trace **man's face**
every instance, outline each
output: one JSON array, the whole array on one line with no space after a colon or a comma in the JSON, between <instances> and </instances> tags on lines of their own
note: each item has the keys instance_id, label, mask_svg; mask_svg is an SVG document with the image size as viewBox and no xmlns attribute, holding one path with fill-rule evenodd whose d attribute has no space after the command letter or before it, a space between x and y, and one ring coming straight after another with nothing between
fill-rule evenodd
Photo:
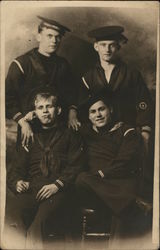
<instances>
[{"instance_id":1,"label":"man's face","mask_svg":"<svg viewBox=\"0 0 160 250\"><path fill-rule=\"evenodd\" d=\"M110 62L112 61L117 53L117 52L119 49L119 47L117 41L111 40L113 41L107 40L103 40L105 41L99 41L94 44L94 47L95 49L98 53L101 61Z\"/></svg>"},{"instance_id":2,"label":"man's face","mask_svg":"<svg viewBox=\"0 0 160 250\"><path fill-rule=\"evenodd\" d=\"M41 32L38 34L38 38L37 39L39 43L39 47L40 51L44 53L49 55L56 51L57 50L60 43L62 37L60 33L58 31L51 29L47 28L43 28Z\"/></svg>"},{"instance_id":3,"label":"man's face","mask_svg":"<svg viewBox=\"0 0 160 250\"><path fill-rule=\"evenodd\" d=\"M54 104L54 98L56 98L52 96L46 99L42 97L38 97L38 95L35 101L35 112L37 117L44 126L49 126L53 125L56 121L58 106L57 108Z\"/></svg>"},{"instance_id":4,"label":"man's face","mask_svg":"<svg viewBox=\"0 0 160 250\"><path fill-rule=\"evenodd\" d=\"M102 127L106 125L110 122L111 112L110 113L110 108L105 105L103 101L100 100L98 101L92 105L89 109L89 119L91 122L93 126L98 127Z\"/></svg>"}]
</instances>

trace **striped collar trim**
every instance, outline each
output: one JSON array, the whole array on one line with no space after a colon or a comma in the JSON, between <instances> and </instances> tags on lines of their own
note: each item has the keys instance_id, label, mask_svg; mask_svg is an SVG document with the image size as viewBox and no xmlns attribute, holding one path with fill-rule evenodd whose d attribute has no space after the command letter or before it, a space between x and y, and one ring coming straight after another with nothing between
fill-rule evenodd
<instances>
[{"instance_id":1,"label":"striped collar trim","mask_svg":"<svg viewBox=\"0 0 160 250\"><path fill-rule=\"evenodd\" d=\"M121 127L124 123L123 122L119 122L115 124L109 131L110 132L112 132L116 130Z\"/></svg>"},{"instance_id":2,"label":"striped collar trim","mask_svg":"<svg viewBox=\"0 0 160 250\"><path fill-rule=\"evenodd\" d=\"M115 124L108 132L112 132L116 130L121 127L124 123L123 122L119 122ZM92 126L93 130L97 132L98 134L98 129L94 126Z\"/></svg>"}]
</instances>

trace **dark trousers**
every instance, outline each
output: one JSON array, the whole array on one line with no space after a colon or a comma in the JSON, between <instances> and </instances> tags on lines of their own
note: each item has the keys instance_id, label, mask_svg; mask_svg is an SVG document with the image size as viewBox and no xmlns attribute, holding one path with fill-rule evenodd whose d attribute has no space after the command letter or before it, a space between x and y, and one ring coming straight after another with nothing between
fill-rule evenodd
<instances>
[{"instance_id":1,"label":"dark trousers","mask_svg":"<svg viewBox=\"0 0 160 250\"><path fill-rule=\"evenodd\" d=\"M108 232L110 229L111 222L112 216L111 211L106 205L103 201L90 187L86 182L84 179L84 173L80 174L76 181L76 190L78 195L79 207L81 207L83 211L84 208L94 209L95 211L93 215L91 216L90 214L88 217L88 221L92 230L96 232L103 230L105 231L103 232Z\"/></svg>"},{"instance_id":2,"label":"dark trousers","mask_svg":"<svg viewBox=\"0 0 160 250\"><path fill-rule=\"evenodd\" d=\"M91 208L99 209L100 212L105 211L111 219L113 219L112 227L111 229L113 238L117 237L124 238L129 238L134 237L138 235L138 233L143 235L149 229L150 225L150 216L145 216L144 212L136 204L135 200L132 200L125 206L121 209L119 213L115 213L112 209L107 206L107 198L110 205L112 200L111 198L111 194L113 195L112 191L109 186L106 185L104 195L106 193L105 204L100 193L95 191L98 190L98 181L96 181L96 177L90 174L86 173L81 173L78 177L76 181L76 186L78 194L79 192L80 199L82 206L88 206ZM117 200L118 202L122 201L115 195L119 192L116 188L117 192L114 192L113 201ZM103 179L99 179L99 186ZM101 205L103 205L103 210L100 210Z\"/></svg>"},{"instance_id":3,"label":"dark trousers","mask_svg":"<svg viewBox=\"0 0 160 250\"><path fill-rule=\"evenodd\" d=\"M16 227L16 230L22 235L24 235L24 240L27 232L27 247L30 248L36 249L40 248L41 250L42 242L47 238L47 234L53 225L56 219L57 222L59 217L60 221L64 216L64 212L66 215L68 211L69 199L69 195L67 191L59 191L48 199L40 202L37 202L35 198L32 193L26 193L15 195L14 198L12 196L12 209L11 214L10 224L13 228ZM64 226L61 231L64 233Z\"/></svg>"},{"instance_id":4,"label":"dark trousers","mask_svg":"<svg viewBox=\"0 0 160 250\"><path fill-rule=\"evenodd\" d=\"M79 197L79 205L83 207L90 208L92 208L96 210L107 209L106 206L102 200L96 194L84 180L83 176L83 172L82 174L80 174L76 181L76 190Z\"/></svg>"}]
</instances>

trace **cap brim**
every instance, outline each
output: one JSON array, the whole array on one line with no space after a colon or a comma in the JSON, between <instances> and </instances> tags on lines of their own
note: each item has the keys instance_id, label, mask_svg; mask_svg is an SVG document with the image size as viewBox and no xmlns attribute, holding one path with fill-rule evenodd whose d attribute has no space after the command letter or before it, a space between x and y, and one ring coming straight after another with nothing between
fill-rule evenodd
<instances>
[{"instance_id":1,"label":"cap brim","mask_svg":"<svg viewBox=\"0 0 160 250\"><path fill-rule=\"evenodd\" d=\"M55 25L56 26L60 29L58 30L63 32L63 33L67 32L71 32L71 30L67 27L61 24L54 20L42 17L43 16L37 16L39 19L45 23L47 23L51 25L53 25L53 30Z\"/></svg>"}]
</instances>

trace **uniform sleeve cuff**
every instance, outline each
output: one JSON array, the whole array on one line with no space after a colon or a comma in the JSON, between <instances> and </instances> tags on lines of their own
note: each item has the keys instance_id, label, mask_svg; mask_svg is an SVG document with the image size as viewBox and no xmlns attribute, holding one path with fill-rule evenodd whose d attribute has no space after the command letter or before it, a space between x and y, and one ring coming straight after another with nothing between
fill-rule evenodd
<instances>
[{"instance_id":1,"label":"uniform sleeve cuff","mask_svg":"<svg viewBox=\"0 0 160 250\"><path fill-rule=\"evenodd\" d=\"M72 104L69 108L69 110L72 109L77 110L77 106L73 105Z\"/></svg>"},{"instance_id":2,"label":"uniform sleeve cuff","mask_svg":"<svg viewBox=\"0 0 160 250\"><path fill-rule=\"evenodd\" d=\"M23 119L23 116L21 112L19 112L13 116L13 120L17 122L18 124L18 122L22 117Z\"/></svg>"},{"instance_id":3,"label":"uniform sleeve cuff","mask_svg":"<svg viewBox=\"0 0 160 250\"><path fill-rule=\"evenodd\" d=\"M151 127L147 126L142 126L141 130L142 132L146 132L150 133L151 131Z\"/></svg>"},{"instance_id":4,"label":"uniform sleeve cuff","mask_svg":"<svg viewBox=\"0 0 160 250\"><path fill-rule=\"evenodd\" d=\"M64 186L63 182L58 179L55 181L55 185L60 189L62 189Z\"/></svg>"},{"instance_id":5,"label":"uniform sleeve cuff","mask_svg":"<svg viewBox=\"0 0 160 250\"><path fill-rule=\"evenodd\" d=\"M104 178L104 175L102 171L100 170L98 170L99 175L103 178Z\"/></svg>"}]
</instances>

